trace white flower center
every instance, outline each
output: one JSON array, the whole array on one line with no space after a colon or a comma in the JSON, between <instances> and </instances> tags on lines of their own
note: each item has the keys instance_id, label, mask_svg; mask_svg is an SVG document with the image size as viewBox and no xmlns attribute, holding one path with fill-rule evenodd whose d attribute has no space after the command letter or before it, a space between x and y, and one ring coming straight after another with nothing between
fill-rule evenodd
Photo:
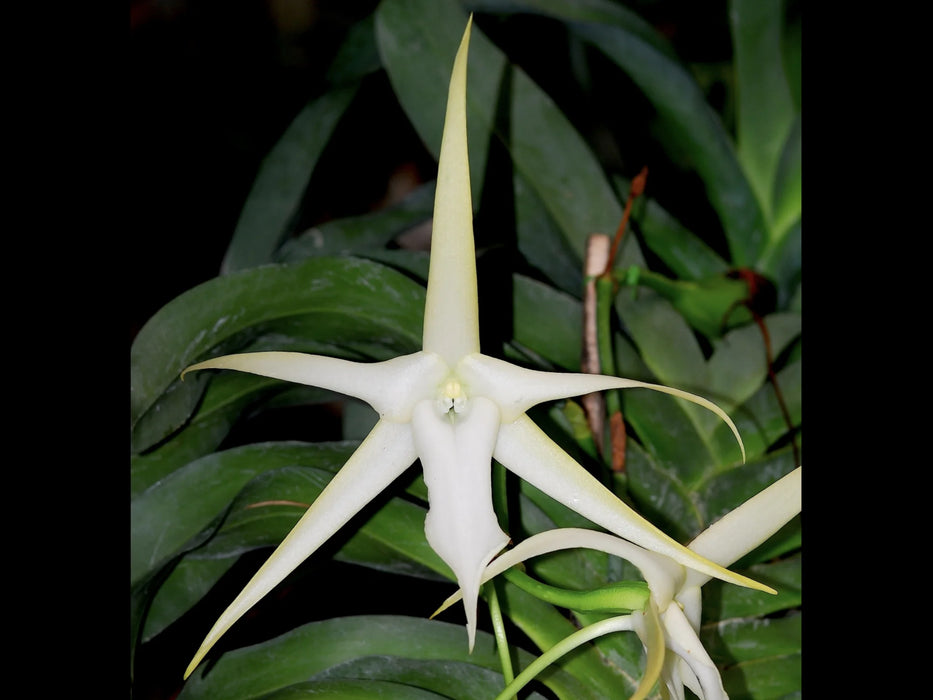
<instances>
[{"instance_id":1,"label":"white flower center","mask_svg":"<svg viewBox=\"0 0 933 700\"><path fill-rule=\"evenodd\" d=\"M467 406L467 398L464 392L463 387L458 379L454 378L449 378L441 387L440 395L438 400L440 412L460 414L466 410Z\"/></svg>"}]
</instances>

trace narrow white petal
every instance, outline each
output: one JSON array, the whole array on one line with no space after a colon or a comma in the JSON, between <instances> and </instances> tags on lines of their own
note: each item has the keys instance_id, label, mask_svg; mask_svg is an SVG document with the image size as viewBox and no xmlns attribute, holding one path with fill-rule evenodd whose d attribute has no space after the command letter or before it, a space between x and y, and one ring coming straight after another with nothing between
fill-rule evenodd
<instances>
[{"instance_id":1,"label":"narrow white petal","mask_svg":"<svg viewBox=\"0 0 933 700\"><path fill-rule=\"evenodd\" d=\"M492 505L491 460L499 422L499 415L494 403L480 397L471 399L464 413L451 416L439 412L435 401L423 401L414 407L412 426L415 445L423 466L425 482L428 488L429 508L425 523L425 531L428 542L435 551L451 568L462 590L470 649L475 639L477 601L482 573L491 559L508 543L509 538L500 528Z\"/></svg>"},{"instance_id":2,"label":"narrow white petal","mask_svg":"<svg viewBox=\"0 0 933 700\"><path fill-rule=\"evenodd\" d=\"M456 56L449 86L447 109L438 168L423 337L423 350L436 353L452 366L464 355L480 351L476 271L472 219L472 202L467 141L466 114L466 84L468 49L472 20L471 15Z\"/></svg>"},{"instance_id":3,"label":"narrow white petal","mask_svg":"<svg viewBox=\"0 0 933 700\"><path fill-rule=\"evenodd\" d=\"M236 621L335 533L354 515L414 462L416 455L410 426L381 420L318 497L290 532L216 622L194 657L185 673L186 678L196 667L215 643Z\"/></svg>"},{"instance_id":4,"label":"narrow white petal","mask_svg":"<svg viewBox=\"0 0 933 700\"><path fill-rule=\"evenodd\" d=\"M694 539L689 545L691 550L723 566L728 566L760 545L801 511L802 501L802 467L798 467L722 517ZM692 571L688 579L689 586L701 586L709 578Z\"/></svg>"},{"instance_id":5,"label":"narrow white petal","mask_svg":"<svg viewBox=\"0 0 933 700\"><path fill-rule=\"evenodd\" d=\"M663 672L666 656L665 634L659 616L656 602L651 598L646 610L640 613L633 613L632 618L634 623L633 628L644 646L646 653L646 661L645 670L638 687L630 700L644 700Z\"/></svg>"},{"instance_id":6,"label":"narrow white petal","mask_svg":"<svg viewBox=\"0 0 933 700\"><path fill-rule=\"evenodd\" d=\"M661 695L663 700L685 700L684 685L685 685L681 672L682 667L690 676L693 676L692 672L684 663L680 657L673 654L666 654L662 671L662 678ZM696 693L701 692L698 683L693 683L690 688Z\"/></svg>"},{"instance_id":7,"label":"narrow white petal","mask_svg":"<svg viewBox=\"0 0 933 700\"><path fill-rule=\"evenodd\" d=\"M701 700L728 700L719 672L700 641L695 631L678 605L670 605L661 615L662 623L665 631L667 647L681 658L689 667L698 680L701 692L697 693ZM685 673L684 681L688 680ZM697 689L690 687L696 693Z\"/></svg>"},{"instance_id":8,"label":"narrow white petal","mask_svg":"<svg viewBox=\"0 0 933 700\"><path fill-rule=\"evenodd\" d=\"M558 446L525 415L500 427L494 457L511 471L563 504L604 528L647 549L669 557L684 566L738 585L774 593L773 589L746 577L729 571L684 547L630 508Z\"/></svg>"},{"instance_id":9,"label":"narrow white petal","mask_svg":"<svg viewBox=\"0 0 933 700\"><path fill-rule=\"evenodd\" d=\"M437 355L419 352L381 362L363 363L323 356L292 352L257 352L230 355L214 358L188 367L182 374L192 371L206 369L230 369L331 390L366 401L382 416L401 422L409 421L411 408L416 401L434 395L437 385L450 370Z\"/></svg>"},{"instance_id":10,"label":"narrow white petal","mask_svg":"<svg viewBox=\"0 0 933 700\"><path fill-rule=\"evenodd\" d=\"M729 416L718 406L705 398L674 388L625 378L602 375L546 372L522 368L507 362L477 353L463 358L458 366L458 372L471 393L484 395L496 402L502 412L503 422L511 422L535 405L546 401L572 397L610 389L642 388L668 394L697 404L713 412L727 424L739 443L744 458L745 453L743 444L737 428Z\"/></svg>"}]
</instances>

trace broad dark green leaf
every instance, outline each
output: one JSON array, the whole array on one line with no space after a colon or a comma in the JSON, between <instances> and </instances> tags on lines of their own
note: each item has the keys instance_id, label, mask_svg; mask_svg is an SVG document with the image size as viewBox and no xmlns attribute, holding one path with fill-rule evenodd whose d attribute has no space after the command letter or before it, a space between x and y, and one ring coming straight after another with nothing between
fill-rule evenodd
<instances>
[{"instance_id":1,"label":"broad dark green leaf","mask_svg":"<svg viewBox=\"0 0 933 700\"><path fill-rule=\"evenodd\" d=\"M785 3L781 0L731 0L729 15L732 32L737 97L737 152L746 174L769 221L774 222L773 195L775 188L775 176L782 153L796 115L783 61L782 42Z\"/></svg>"},{"instance_id":2,"label":"broad dark green leaf","mask_svg":"<svg viewBox=\"0 0 933 700\"><path fill-rule=\"evenodd\" d=\"M750 698L757 700L768 700L782 697L801 688L801 613L792 613L782 617L729 621L701 628L701 639L715 662L727 666L723 674L723 681L731 697Z\"/></svg>"},{"instance_id":3,"label":"broad dark green leaf","mask_svg":"<svg viewBox=\"0 0 933 700\"><path fill-rule=\"evenodd\" d=\"M572 25L572 30L599 50L626 72L653 105L671 137L661 144L679 157L687 157L704 183L710 202L720 218L729 246L732 264L740 266L751 266L758 260L768 240L766 222L759 204L737 158L732 138L725 130L719 116L706 101L703 92L688 71L676 60L622 26L589 22Z\"/></svg>"},{"instance_id":4,"label":"broad dark green leaf","mask_svg":"<svg viewBox=\"0 0 933 700\"><path fill-rule=\"evenodd\" d=\"M723 620L742 618L749 618L771 614L801 605L801 558L799 554L773 562L759 564L743 569L731 567L756 580L768 584L778 591L777 596L726 583L713 579L703 586L704 622L716 622Z\"/></svg>"},{"instance_id":5,"label":"broad dark green leaf","mask_svg":"<svg viewBox=\"0 0 933 700\"><path fill-rule=\"evenodd\" d=\"M396 205L363 215L328 221L318 225L283 244L275 256L278 262L295 262L314 256L354 254L365 256L373 248L382 248L399 235L417 225L429 221L433 213L435 184L431 182L419 187Z\"/></svg>"},{"instance_id":6,"label":"broad dark green leaf","mask_svg":"<svg viewBox=\"0 0 933 700\"><path fill-rule=\"evenodd\" d=\"M762 262L762 268L774 281L777 289L779 308L786 308L790 310L799 309L800 305L801 285L802 232L800 219L797 219L789 228L774 248L770 250L767 256Z\"/></svg>"},{"instance_id":7,"label":"broad dark green leaf","mask_svg":"<svg viewBox=\"0 0 933 700\"><path fill-rule=\"evenodd\" d=\"M767 453L745 463L741 463L712 475L708 479L702 486L702 491L696 502L707 523L715 521L794 469L793 454L788 448Z\"/></svg>"},{"instance_id":8,"label":"broad dark green leaf","mask_svg":"<svg viewBox=\"0 0 933 700\"><path fill-rule=\"evenodd\" d=\"M326 74L326 78L329 83L338 85L355 83L364 77L381 69L381 63L375 40L374 15L370 14L350 27L333 61Z\"/></svg>"},{"instance_id":9,"label":"broad dark green leaf","mask_svg":"<svg viewBox=\"0 0 933 700\"><path fill-rule=\"evenodd\" d=\"M713 341L713 352L707 364L708 372L704 388L725 411L731 414L735 408L753 395L767 380L767 351L762 331L755 322L731 331L721 339ZM762 319L766 327L772 359L777 357L801 334L801 318L799 313L780 313L768 315ZM705 423L708 429L714 428L721 420L709 413Z\"/></svg>"},{"instance_id":10,"label":"broad dark green leaf","mask_svg":"<svg viewBox=\"0 0 933 700\"><path fill-rule=\"evenodd\" d=\"M592 232L614 233L623 211L594 154L553 101L519 68L508 65L504 54L487 40L477 26L473 26L471 42L468 93L468 120L474 201L478 198L478 171L485 168L485 156L475 157L474 132L478 132L485 149L490 134L495 134L511 155L515 172L514 201L519 249L529 262L551 276L566 292L579 293L586 237ZM466 22L467 14L454 0L389 0L380 5L376 23L384 63L407 115L433 153L439 144L447 79L433 74L441 69L432 66L440 56L452 56ZM620 255L625 264L637 264L642 261L634 239L628 240Z\"/></svg>"},{"instance_id":11,"label":"broad dark green leaf","mask_svg":"<svg viewBox=\"0 0 933 700\"><path fill-rule=\"evenodd\" d=\"M192 538L225 512L233 499L250 480L265 471L292 465L304 465L326 469L332 473L339 469L356 446L352 443L260 443L214 453L201 458L176 471L143 493L131 502L131 582L135 583L170 559Z\"/></svg>"},{"instance_id":12,"label":"broad dark green leaf","mask_svg":"<svg viewBox=\"0 0 933 700\"><path fill-rule=\"evenodd\" d=\"M143 455L133 455L131 459L130 494L133 499L170 473L196 459L212 452L219 446L241 413L257 400L282 386L282 382L268 378L236 372L226 374L223 381L209 382L199 405L190 422L169 440Z\"/></svg>"},{"instance_id":13,"label":"broad dark green leaf","mask_svg":"<svg viewBox=\"0 0 933 700\"><path fill-rule=\"evenodd\" d=\"M230 513L213 539L198 552L200 556L223 557L257 548L277 545L294 526L310 504L314 501L333 476L333 471L327 468L287 465L259 474L243 487L231 504ZM399 498L387 498L355 519L351 526L355 531L342 547L336 558L396 573L440 580L451 577L449 570L427 543L424 534L425 507Z\"/></svg>"},{"instance_id":14,"label":"broad dark green leaf","mask_svg":"<svg viewBox=\"0 0 933 700\"><path fill-rule=\"evenodd\" d=\"M774 241L772 247L778 244L787 234L789 228L800 218L802 202L802 151L801 118L798 114L789 131L776 166L773 194L773 229Z\"/></svg>"},{"instance_id":15,"label":"broad dark green leaf","mask_svg":"<svg viewBox=\"0 0 933 700\"><path fill-rule=\"evenodd\" d=\"M195 558L189 555L185 557L176 565L155 594L146 615L141 641L146 642L158 635L179 618L208 593L213 585L230 569L237 560L236 556L225 558Z\"/></svg>"},{"instance_id":16,"label":"broad dark green leaf","mask_svg":"<svg viewBox=\"0 0 933 700\"><path fill-rule=\"evenodd\" d=\"M380 4L376 12L376 36L381 59L398 100L429 152L438 158L453 59L466 25L467 15L454 0L386 0ZM466 95L468 142L472 192L475 210L482 192L488 152L493 112L506 60L474 26L471 36Z\"/></svg>"},{"instance_id":17,"label":"broad dark green leaf","mask_svg":"<svg viewBox=\"0 0 933 700\"><path fill-rule=\"evenodd\" d=\"M716 633L711 637L717 640L718 644L710 643L707 648L714 660L734 663L754 660L771 656L787 655L800 650L801 614L790 613L786 616L749 620L726 620L715 625Z\"/></svg>"},{"instance_id":18,"label":"broad dark green leaf","mask_svg":"<svg viewBox=\"0 0 933 700\"><path fill-rule=\"evenodd\" d=\"M724 273L728 268L728 264L714 251L698 237L688 230L654 200L647 199L643 214L636 219L639 232L647 247L659 257L680 279L697 280Z\"/></svg>"},{"instance_id":19,"label":"broad dark green leaf","mask_svg":"<svg viewBox=\"0 0 933 700\"><path fill-rule=\"evenodd\" d=\"M519 252L531 267L543 276L560 291L578 297L582 296L584 280L581 258L573 250L549 211L544 201L531 182L521 172L516 172L513 177L514 214L516 242Z\"/></svg>"},{"instance_id":20,"label":"broad dark green leaf","mask_svg":"<svg viewBox=\"0 0 933 700\"><path fill-rule=\"evenodd\" d=\"M580 371L583 320L581 304L579 300L550 286L527 277L516 274L513 278L513 339L548 362L565 371Z\"/></svg>"},{"instance_id":21,"label":"broad dark green leaf","mask_svg":"<svg viewBox=\"0 0 933 700\"><path fill-rule=\"evenodd\" d=\"M294 265L271 265L216 278L185 292L157 312L138 333L131 350L131 415L135 452L144 450L179 428L188 418L203 389L208 373L198 373L181 382L178 376L187 365L209 356L248 349L300 350L338 354L356 349L377 360L419 349L425 289L398 272L376 263L353 258L316 258Z\"/></svg>"},{"instance_id":22,"label":"broad dark green leaf","mask_svg":"<svg viewBox=\"0 0 933 700\"><path fill-rule=\"evenodd\" d=\"M396 616L360 616L339 618L310 623L263 643L229 652L218 659L215 665L205 664L191 675L178 700L248 700L305 681L351 660L375 656L395 656L415 660L460 662L495 671L500 669L493 636L479 631L472 654L468 650L466 632L462 625L422 619ZM564 674L554 674L547 681L559 688L576 689L580 686ZM522 654L522 662L527 664L530 656ZM562 697L573 698L568 689ZM584 694L579 698L592 697Z\"/></svg>"},{"instance_id":23,"label":"broad dark green leaf","mask_svg":"<svg viewBox=\"0 0 933 700\"><path fill-rule=\"evenodd\" d=\"M722 674L724 685L731 700L800 700L802 696L802 655L798 652L784 655L740 663L724 670Z\"/></svg>"},{"instance_id":24,"label":"broad dark green leaf","mask_svg":"<svg viewBox=\"0 0 933 700\"><path fill-rule=\"evenodd\" d=\"M325 148L337 124L355 95L357 86L352 84L328 92L312 101L299 113L270 152L264 159L244 205L220 269L225 274L271 262L276 248L288 234L293 218L297 213L317 162Z\"/></svg>"},{"instance_id":25,"label":"broad dark green leaf","mask_svg":"<svg viewBox=\"0 0 933 700\"><path fill-rule=\"evenodd\" d=\"M636 295L632 290L623 289L615 298L615 308L620 320L637 347L642 360L659 382L688 391L701 391L705 383L706 371L706 362L701 349L691 328L670 302L650 290L639 288Z\"/></svg>"},{"instance_id":26,"label":"broad dark green leaf","mask_svg":"<svg viewBox=\"0 0 933 700\"><path fill-rule=\"evenodd\" d=\"M451 700L475 700L479 698L493 698L506 686L502 674L464 661L412 659L395 656L384 655L361 657L332 667L314 677L313 682L335 679L372 680L393 682L407 688L412 687L431 691ZM532 693L529 698L545 700L539 693ZM399 695L394 697L404 697L404 690Z\"/></svg>"},{"instance_id":27,"label":"broad dark green leaf","mask_svg":"<svg viewBox=\"0 0 933 700\"><path fill-rule=\"evenodd\" d=\"M342 449L353 445L270 443L234 449L195 463L157 487L158 497L143 501L146 518L134 518L135 561L146 546L162 555L208 518L218 503L225 503L226 516L209 541L188 554L177 565L154 600L145 632L148 639L193 606L236 558L247 551L276 546L292 528L343 463ZM425 506L399 497L385 498L367 508L346 527L353 529L334 556L339 560L402 575L438 580L452 580L452 574L427 543L424 533ZM210 494L198 503L188 502L182 514L160 528L144 529L145 523L157 520L161 511L166 517L173 501L190 488L211 488ZM221 475L216 466L226 467L232 478L221 488L212 487L212 479ZM321 459L321 453L338 448L337 459ZM243 467L252 468L256 475L243 483L250 474ZM418 479L424 499L427 495L422 480ZM230 495L240 483L242 488Z\"/></svg>"},{"instance_id":28,"label":"broad dark green leaf","mask_svg":"<svg viewBox=\"0 0 933 700\"><path fill-rule=\"evenodd\" d=\"M296 684L263 696L263 700L303 700L310 697L317 699L324 698L331 700L377 700L381 698L388 700L444 700L446 696L416 687L391 681L371 680L333 679L335 680L311 681Z\"/></svg>"},{"instance_id":29,"label":"broad dark green leaf","mask_svg":"<svg viewBox=\"0 0 933 700\"><path fill-rule=\"evenodd\" d=\"M704 519L694 503L692 492L670 469L663 468L658 461L634 440L628 440L626 456L627 490L642 514L676 540L685 543L704 529ZM631 420L632 411L626 411L627 420Z\"/></svg>"},{"instance_id":30,"label":"broad dark green leaf","mask_svg":"<svg viewBox=\"0 0 933 700\"><path fill-rule=\"evenodd\" d=\"M789 430L771 382L765 382L754 394L732 413L732 417L742 437L749 462L761 455L779 438ZM799 425L801 420L801 362L797 360L775 374L793 425ZM716 452L722 456L722 464L727 467L742 462L739 448L727 426L723 424L714 428L712 438L716 446Z\"/></svg>"}]
</instances>

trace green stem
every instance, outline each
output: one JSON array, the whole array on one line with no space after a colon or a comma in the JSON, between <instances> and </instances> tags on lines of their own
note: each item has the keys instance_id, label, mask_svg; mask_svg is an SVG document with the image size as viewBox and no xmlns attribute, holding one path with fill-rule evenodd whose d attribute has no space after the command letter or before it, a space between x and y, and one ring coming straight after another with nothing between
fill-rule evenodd
<instances>
[{"instance_id":1,"label":"green stem","mask_svg":"<svg viewBox=\"0 0 933 700\"><path fill-rule=\"evenodd\" d=\"M510 582L539 599L557 606L579 612L598 612L615 614L644 610L647 605L650 592L647 584L642 581L627 581L617 582L592 590L583 591L562 589L540 582L526 574L518 568L514 567L503 572L503 576Z\"/></svg>"},{"instance_id":2,"label":"green stem","mask_svg":"<svg viewBox=\"0 0 933 700\"><path fill-rule=\"evenodd\" d=\"M499 657L503 677L507 686L513 681L514 675L504 622L495 585L492 581L486 585L487 601L491 617L497 652Z\"/></svg>"},{"instance_id":3,"label":"green stem","mask_svg":"<svg viewBox=\"0 0 933 700\"><path fill-rule=\"evenodd\" d=\"M495 700L507 700L511 698L537 675L555 661L579 646L600 636L620 631L632 631L632 618L628 615L610 618L582 629L567 637L537 658L515 678Z\"/></svg>"}]
</instances>

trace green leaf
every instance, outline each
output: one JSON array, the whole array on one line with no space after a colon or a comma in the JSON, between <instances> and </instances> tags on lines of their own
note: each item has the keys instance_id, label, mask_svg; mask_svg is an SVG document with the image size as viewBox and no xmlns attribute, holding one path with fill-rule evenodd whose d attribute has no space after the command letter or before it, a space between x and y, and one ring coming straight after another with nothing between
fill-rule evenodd
<instances>
[{"instance_id":1,"label":"green leaf","mask_svg":"<svg viewBox=\"0 0 933 700\"><path fill-rule=\"evenodd\" d=\"M198 552L199 556L224 557L258 548L276 546L289 532L331 479L335 471L325 466L280 466L257 475L237 495L230 507L230 513L212 540ZM350 534L337 555L337 559L395 573L437 580L453 579L449 569L428 545L424 535L425 507L397 497L379 500L355 519L348 530Z\"/></svg>"},{"instance_id":2,"label":"green leaf","mask_svg":"<svg viewBox=\"0 0 933 700\"><path fill-rule=\"evenodd\" d=\"M188 423L170 439L143 455L132 455L131 460L131 498L135 498L148 488L174 471L194 460L212 452L219 446L241 414L253 403L283 385L280 381L243 373L230 373L221 381L209 382L197 410Z\"/></svg>"},{"instance_id":3,"label":"green leaf","mask_svg":"<svg viewBox=\"0 0 933 700\"><path fill-rule=\"evenodd\" d=\"M439 693L438 697L448 698L452 700L474 700L478 698L494 698L505 686L502 674L479 666L461 661L425 659L410 659L393 655L362 657L334 666L315 676L314 682L333 679L347 679L388 681L409 688L416 688ZM528 697L544 700L540 693L533 693ZM402 697L404 692L400 689L397 697Z\"/></svg>"},{"instance_id":4,"label":"green leaf","mask_svg":"<svg viewBox=\"0 0 933 700\"><path fill-rule=\"evenodd\" d=\"M312 257L353 254L365 256L371 248L382 248L400 234L419 224L430 221L433 213L435 182L429 182L417 188L396 205L363 215L328 221L314 227L283 244L275 256L278 262L295 262Z\"/></svg>"},{"instance_id":5,"label":"green leaf","mask_svg":"<svg viewBox=\"0 0 933 700\"><path fill-rule=\"evenodd\" d=\"M203 559L187 556L178 563L158 589L154 596L150 607L146 615L141 642L147 642L163 631L190 609L209 592L211 588L236 562L237 557Z\"/></svg>"},{"instance_id":6,"label":"green leaf","mask_svg":"<svg viewBox=\"0 0 933 700\"><path fill-rule=\"evenodd\" d=\"M621 321L636 345L644 363L661 383L690 391L702 390L706 382L706 360L693 332L681 314L663 296L639 287L636 299L624 291L616 295L615 308Z\"/></svg>"},{"instance_id":7,"label":"green leaf","mask_svg":"<svg viewBox=\"0 0 933 700\"><path fill-rule=\"evenodd\" d=\"M736 407L752 396L768 378L766 349L761 330L755 322L731 331L721 339L713 342L714 350L708 362L708 378L705 388L715 399L718 405L728 413L732 413ZM772 357L775 358L801 334L801 316L796 313L777 313L762 318L767 330ZM709 430L715 428L721 420L711 413L706 421Z\"/></svg>"},{"instance_id":8,"label":"green leaf","mask_svg":"<svg viewBox=\"0 0 933 700\"><path fill-rule=\"evenodd\" d=\"M143 451L185 424L201 394L210 373L198 373L181 383L180 371L200 358L248 349L299 350L339 355L354 352L369 353L370 359L384 359L395 354L413 352L420 347L425 289L403 275L380 264L353 258L316 258L294 265L271 265L216 278L185 292L158 311L139 332L131 349L131 418L134 452Z\"/></svg>"},{"instance_id":9,"label":"green leaf","mask_svg":"<svg viewBox=\"0 0 933 700\"><path fill-rule=\"evenodd\" d=\"M680 542L686 542L704 529L704 520L693 501L691 492L679 478L670 470L662 467L646 450L633 440L628 440L626 458L627 487L631 498L637 503L639 511L654 524ZM631 421L631 412L626 410L626 417Z\"/></svg>"},{"instance_id":10,"label":"green leaf","mask_svg":"<svg viewBox=\"0 0 933 700\"><path fill-rule=\"evenodd\" d=\"M354 83L371 74L381 69L381 63L375 40L374 15L370 14L350 27L333 61L326 74L326 78L329 83L338 85Z\"/></svg>"},{"instance_id":11,"label":"green leaf","mask_svg":"<svg viewBox=\"0 0 933 700\"><path fill-rule=\"evenodd\" d=\"M755 393L731 414L745 444L748 462L752 462L761 455L779 438L789 430L772 385L767 381ZM801 361L795 361L775 374L793 425L799 425L801 420ZM741 456L733 435L723 423L713 429L713 440L716 445L716 452L722 455L722 465L737 465L741 463Z\"/></svg>"},{"instance_id":12,"label":"green leaf","mask_svg":"<svg viewBox=\"0 0 933 700\"><path fill-rule=\"evenodd\" d=\"M729 15L731 24L738 99L737 118L737 149L739 158L767 218L773 222L773 196L777 168L795 117L795 109L785 73L782 49L782 34L784 23L784 0L731 0Z\"/></svg>"},{"instance_id":13,"label":"green leaf","mask_svg":"<svg viewBox=\"0 0 933 700\"><path fill-rule=\"evenodd\" d=\"M376 14L376 38L381 58L396 97L428 150L435 158L439 156L451 68L468 16L454 0L387 0L379 4ZM471 33L466 95L467 115L467 132L472 193L475 211L482 191L489 146L491 121L487 115L495 108L500 81L505 64L504 57L493 49L488 39L474 27Z\"/></svg>"},{"instance_id":14,"label":"green leaf","mask_svg":"<svg viewBox=\"0 0 933 700\"><path fill-rule=\"evenodd\" d=\"M704 622L714 622L742 618L750 618L773 614L783 610L800 606L802 601L801 590L801 558L799 554L778 561L755 565L744 569L737 567L729 567L757 580L771 586L778 591L777 596L725 583L714 579L708 582L702 587L704 604L703 612Z\"/></svg>"},{"instance_id":15,"label":"green leaf","mask_svg":"<svg viewBox=\"0 0 933 700\"><path fill-rule=\"evenodd\" d=\"M727 666L722 675L725 688L731 697L766 700L780 698L799 690L801 686L801 613L792 613L781 617L728 621L711 626L701 628L701 639L715 662Z\"/></svg>"},{"instance_id":16,"label":"green leaf","mask_svg":"<svg viewBox=\"0 0 933 700\"><path fill-rule=\"evenodd\" d=\"M800 651L801 614L790 614L786 616L748 620L729 620L716 624L716 643L710 642L706 647L713 659L722 663L731 663L755 660L765 657L791 654Z\"/></svg>"},{"instance_id":17,"label":"green leaf","mask_svg":"<svg viewBox=\"0 0 933 700\"><path fill-rule=\"evenodd\" d=\"M309 623L269 641L224 653L214 665L205 664L191 676L179 696L179 700L248 700L305 681L351 660L375 656L394 656L417 660L467 663L482 669L498 671L499 663L492 635L478 631L473 652L469 653L464 626L423 619L387 615L347 617ZM571 680L556 674L552 679L558 687L579 687ZM521 654L524 664L530 660L527 654Z\"/></svg>"},{"instance_id":18,"label":"green leaf","mask_svg":"<svg viewBox=\"0 0 933 700\"><path fill-rule=\"evenodd\" d=\"M702 90L688 71L667 52L659 51L656 44L646 41L623 26L588 22L573 25L572 30L599 50L626 72L653 105L671 137L661 145L682 157L687 157L704 183L710 202L720 218L726 235L733 264L737 266L754 266L768 241L766 222L756 197L739 163L731 137L724 128L719 116L706 101Z\"/></svg>"},{"instance_id":19,"label":"green leaf","mask_svg":"<svg viewBox=\"0 0 933 700\"><path fill-rule=\"evenodd\" d=\"M546 273L566 291L579 294L582 281L581 267L587 235L594 232L614 233L623 210L596 157L550 97L521 70L508 64L505 55L474 26L471 42L467 100L471 171L474 201L478 202L490 134L494 134L510 154L514 167L514 202L519 249L532 265ZM386 0L377 12L377 30L384 64L406 114L432 153L438 153L448 67L468 15L454 0ZM642 262L635 240L629 239L620 254L627 265Z\"/></svg>"},{"instance_id":20,"label":"green leaf","mask_svg":"<svg viewBox=\"0 0 933 700\"><path fill-rule=\"evenodd\" d=\"M698 237L688 230L654 200L649 198L646 202L643 213L637 217L633 217L646 246L662 260L681 280L699 280L724 273L728 268L727 263Z\"/></svg>"},{"instance_id":21,"label":"green leaf","mask_svg":"<svg viewBox=\"0 0 933 700\"><path fill-rule=\"evenodd\" d=\"M335 680L312 681L296 684L264 696L262 700L303 700L312 696L316 699L323 698L334 700L366 700L383 698L387 700L443 700L446 696L411 686L390 681L374 680L357 680L337 679Z\"/></svg>"},{"instance_id":22,"label":"green leaf","mask_svg":"<svg viewBox=\"0 0 933 700\"><path fill-rule=\"evenodd\" d=\"M802 655L798 652L779 656L744 662L724 670L722 674L724 686L731 700L800 700L802 681Z\"/></svg>"},{"instance_id":23,"label":"green leaf","mask_svg":"<svg viewBox=\"0 0 933 700\"><path fill-rule=\"evenodd\" d=\"M131 582L136 583L170 559L191 539L224 513L234 498L249 481L262 472L294 464L322 467L334 473L345 462L356 446L351 443L312 444L298 443L261 443L232 449L205 456L174 472L132 501L130 509Z\"/></svg>"},{"instance_id":24,"label":"green leaf","mask_svg":"<svg viewBox=\"0 0 933 700\"><path fill-rule=\"evenodd\" d=\"M306 455L301 444L267 443L261 453L252 446L232 451L227 462L234 470L237 462L254 459L257 475L248 481L227 506L227 516L208 542L187 554L177 565L155 597L146 624L145 640L152 637L193 606L228 567L244 552L277 545L292 528L310 503L314 501L343 461L321 462L314 453L320 446L309 446ZM453 580L450 571L428 545L424 535L425 506L397 497L376 503L352 522L348 536L334 556L338 560L403 575L436 580ZM184 536L174 524L165 535L170 543L157 542L160 549L168 549ZM176 493L180 484L176 482L159 501L163 503ZM187 517L189 531L197 527L198 517ZM213 493L213 501L223 501L226 495ZM205 483L188 477L183 484Z\"/></svg>"},{"instance_id":25,"label":"green leaf","mask_svg":"<svg viewBox=\"0 0 933 700\"><path fill-rule=\"evenodd\" d=\"M298 211L314 169L337 124L356 94L356 84L335 89L310 102L295 118L263 161L244 205L220 269L225 274L271 262L276 249L289 232L292 221Z\"/></svg>"},{"instance_id":26,"label":"green leaf","mask_svg":"<svg viewBox=\"0 0 933 700\"><path fill-rule=\"evenodd\" d=\"M799 113L789 130L776 167L772 197L773 205L773 220L774 242L771 247L776 245L787 235L788 229L801 217L802 197L802 148L801 119Z\"/></svg>"},{"instance_id":27,"label":"green leaf","mask_svg":"<svg viewBox=\"0 0 933 700\"><path fill-rule=\"evenodd\" d=\"M513 339L523 347L534 352L537 356L559 368L576 372L580 370L580 359L582 343L582 306L579 300L546 284L521 275L513 275Z\"/></svg>"},{"instance_id":28,"label":"green leaf","mask_svg":"<svg viewBox=\"0 0 933 700\"><path fill-rule=\"evenodd\" d=\"M708 524L718 519L794 469L793 454L788 450L776 450L744 463L739 463L729 468L725 468L714 474L703 484L702 494L696 501Z\"/></svg>"}]
</instances>

